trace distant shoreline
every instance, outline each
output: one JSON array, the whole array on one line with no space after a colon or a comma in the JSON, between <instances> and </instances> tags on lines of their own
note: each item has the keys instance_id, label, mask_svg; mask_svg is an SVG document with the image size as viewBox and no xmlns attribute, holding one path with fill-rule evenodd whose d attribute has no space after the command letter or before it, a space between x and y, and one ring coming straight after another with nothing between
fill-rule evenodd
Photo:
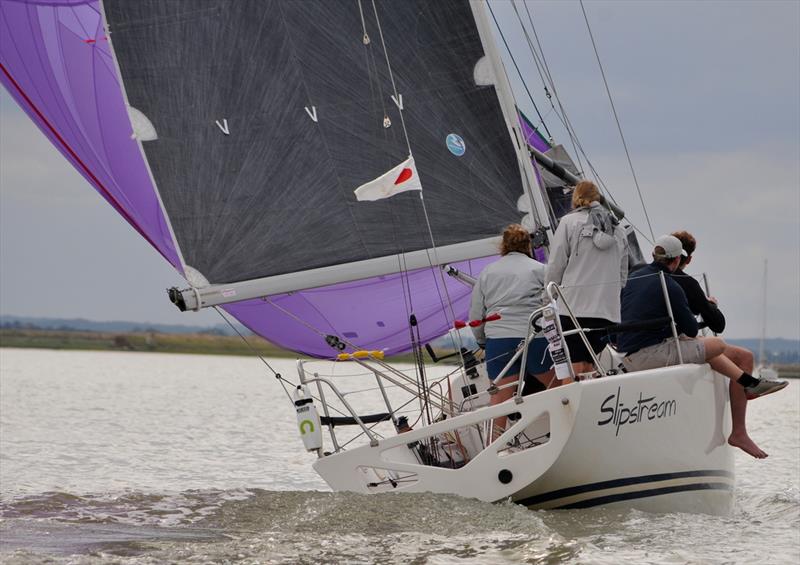
<instances>
[{"instance_id":1,"label":"distant shoreline","mask_svg":"<svg viewBox=\"0 0 800 565\"><path fill-rule=\"evenodd\" d=\"M197 333L191 334L182 334L151 332L105 332L32 329L5 329L0 329L0 347L57 349L62 350L116 351L203 354L216 355L253 355L253 349L263 356L276 357L297 357L296 353L280 348L255 335L247 336L247 341L250 346L239 337Z\"/></svg>"},{"instance_id":2,"label":"distant shoreline","mask_svg":"<svg viewBox=\"0 0 800 565\"><path fill-rule=\"evenodd\" d=\"M0 328L0 347L64 350L142 352L215 355L253 356L255 351L261 356L293 359L307 357L292 351L281 348L256 335L247 335L247 344L238 336L230 336L207 333L116 332L64 330ZM391 357L395 361L413 363L413 358L409 353Z\"/></svg>"}]
</instances>

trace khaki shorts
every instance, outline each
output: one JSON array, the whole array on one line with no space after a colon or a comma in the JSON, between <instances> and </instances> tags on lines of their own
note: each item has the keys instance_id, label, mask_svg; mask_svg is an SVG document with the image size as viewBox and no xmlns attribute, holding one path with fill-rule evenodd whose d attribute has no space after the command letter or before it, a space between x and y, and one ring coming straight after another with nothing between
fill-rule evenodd
<instances>
[{"instance_id":1,"label":"khaki shorts","mask_svg":"<svg viewBox=\"0 0 800 565\"><path fill-rule=\"evenodd\" d=\"M627 356L623 360L623 364L628 372L639 371L680 364L674 337L661 343L647 347ZM695 338L689 338L684 336L679 338L680 348L684 363L702 364L706 362L705 355L705 349L703 341Z\"/></svg>"}]
</instances>

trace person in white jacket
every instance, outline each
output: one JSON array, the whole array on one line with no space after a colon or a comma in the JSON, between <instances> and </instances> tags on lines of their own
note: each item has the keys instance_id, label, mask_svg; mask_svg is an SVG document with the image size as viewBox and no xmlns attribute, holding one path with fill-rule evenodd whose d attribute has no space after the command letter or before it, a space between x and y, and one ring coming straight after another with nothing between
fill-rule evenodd
<instances>
[{"instance_id":1,"label":"person in white jacket","mask_svg":"<svg viewBox=\"0 0 800 565\"><path fill-rule=\"evenodd\" d=\"M493 380L498 377L528 333L528 323L531 313L542 305L544 285L544 266L532 258L530 233L520 224L512 224L504 230L500 252L501 258L485 267L473 289L469 317L473 320L480 320L491 314L499 313L502 318L472 328L477 342L484 349L488 376ZM547 339L540 337L531 341L526 360L523 394L528 394L544 390L553 379L552 363L547 348ZM518 381L521 368L520 358L495 385L499 387ZM516 389L510 386L492 395L490 405L498 404L512 397ZM501 430L505 427L506 418L495 419L495 428Z\"/></svg>"},{"instance_id":2,"label":"person in white jacket","mask_svg":"<svg viewBox=\"0 0 800 565\"><path fill-rule=\"evenodd\" d=\"M612 213L601 204L602 197L595 183L585 180L577 183L572 196L573 211L562 217L552 239L545 277L547 283L553 281L561 286L565 299L582 328L601 328L620 322L620 292L627 279L628 269L628 257L627 240ZM592 371L592 357L578 333L567 337L566 341L575 372L582 373ZM600 332L587 332L586 336L595 353L599 353L605 346ZM560 320L564 330L574 329L574 325L562 306Z\"/></svg>"}]
</instances>

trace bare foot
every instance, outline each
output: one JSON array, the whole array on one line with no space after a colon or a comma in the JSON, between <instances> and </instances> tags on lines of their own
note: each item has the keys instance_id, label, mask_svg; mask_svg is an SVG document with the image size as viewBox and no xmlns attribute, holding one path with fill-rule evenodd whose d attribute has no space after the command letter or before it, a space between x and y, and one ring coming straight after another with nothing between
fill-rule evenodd
<instances>
[{"instance_id":1,"label":"bare foot","mask_svg":"<svg viewBox=\"0 0 800 565\"><path fill-rule=\"evenodd\" d=\"M768 457L768 454L758 447L746 433L740 434L732 434L728 439L729 445L739 448L755 458L762 459Z\"/></svg>"}]
</instances>

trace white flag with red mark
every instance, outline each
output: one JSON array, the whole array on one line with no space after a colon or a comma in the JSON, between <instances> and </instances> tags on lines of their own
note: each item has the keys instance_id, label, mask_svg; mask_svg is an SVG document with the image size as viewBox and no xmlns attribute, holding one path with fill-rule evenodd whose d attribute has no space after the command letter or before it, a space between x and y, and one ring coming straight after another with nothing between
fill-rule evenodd
<instances>
[{"instance_id":1,"label":"white flag with red mark","mask_svg":"<svg viewBox=\"0 0 800 565\"><path fill-rule=\"evenodd\" d=\"M354 192L358 201L373 201L387 198L399 193L414 190L422 190L417 170L412 155L407 160L375 179L358 187Z\"/></svg>"}]
</instances>

